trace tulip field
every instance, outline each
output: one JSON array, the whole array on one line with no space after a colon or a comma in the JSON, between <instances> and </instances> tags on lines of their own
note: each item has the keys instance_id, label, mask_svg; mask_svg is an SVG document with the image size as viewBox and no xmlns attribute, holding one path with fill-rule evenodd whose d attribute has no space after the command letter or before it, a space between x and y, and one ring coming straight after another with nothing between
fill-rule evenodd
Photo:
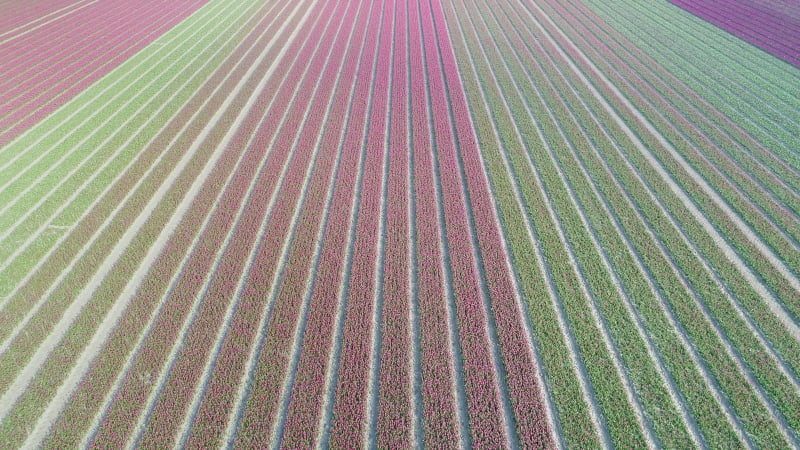
<instances>
[{"instance_id":1,"label":"tulip field","mask_svg":"<svg viewBox=\"0 0 800 450\"><path fill-rule=\"evenodd\" d=\"M0 448L800 448L800 4L790 0L0 0Z\"/></svg>"}]
</instances>

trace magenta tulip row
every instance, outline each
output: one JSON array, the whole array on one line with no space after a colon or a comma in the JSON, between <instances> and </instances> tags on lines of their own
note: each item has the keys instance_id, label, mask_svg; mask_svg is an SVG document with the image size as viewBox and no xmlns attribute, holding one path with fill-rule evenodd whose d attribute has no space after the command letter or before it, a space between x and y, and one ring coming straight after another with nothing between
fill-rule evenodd
<instances>
[{"instance_id":1,"label":"magenta tulip row","mask_svg":"<svg viewBox=\"0 0 800 450\"><path fill-rule=\"evenodd\" d=\"M391 15L393 8L391 1L373 4L373 15L369 28L370 35L374 36L378 46L375 73L371 85L369 128L365 143L361 187L353 249L347 304L341 341L341 350L333 418L331 426L330 445L339 448L363 441L365 431L364 426L368 421L366 403L369 396L368 381L370 367L371 341L370 336L377 331L372 328L372 318L375 307L377 246L381 214L383 171L385 149L384 144L387 130L388 86L392 62L391 57Z\"/></svg>"},{"instance_id":2,"label":"magenta tulip row","mask_svg":"<svg viewBox=\"0 0 800 450\"><path fill-rule=\"evenodd\" d=\"M85 4L87 0L52 0L43 2L6 2L0 5L0 36L7 38L16 34L30 31L31 29L39 26L44 22L59 16L66 15L74 12L78 8Z\"/></svg>"},{"instance_id":3,"label":"magenta tulip row","mask_svg":"<svg viewBox=\"0 0 800 450\"><path fill-rule=\"evenodd\" d=\"M290 98L288 94L300 81L299 72L288 76L289 89L280 89L279 80L273 78L259 95L256 106L239 126L225 161L227 165L236 160L243 150L247 152L239 167L227 170L238 169L212 216L186 267L182 271L153 330L144 345L130 373L158 374L163 368L172 343L178 339L177 333L205 282L204 274L212 270L211 266L216 251L232 225L234 204L241 201L249 179L254 176L260 157L266 149L264 143L277 128L279 117L270 116L268 122L261 123L264 109L272 99L278 107L288 108ZM165 425L173 428L179 424L182 410L176 406L186 405L188 395L180 385L192 388L200 373L206 357L202 352L207 351L212 345L196 346L215 334L224 313L225 301L234 295L231 285L236 283L237 275L245 261L241 254L231 262L230 253L241 242L254 242L252 227L261 222L256 219L257 223L238 227L230 247L223 255L220 272L210 280L205 300L186 339L183 349L162 392L172 392L169 396L160 396L153 410L160 412L168 402L175 402L176 408L164 417L159 413L150 414L155 424L147 425L154 428L165 419L170 422ZM115 443L120 435L125 437L130 433L152 388L129 377L118 392L94 441L94 445L103 446ZM228 172L219 170L206 186L208 194L202 192L198 197L199 207L193 210L171 244L182 247L188 244L202 223L203 211L208 211L212 205L215 189L220 189ZM166 287L158 274L172 272L155 267L145 284L161 285L159 289L142 289L145 294L160 296ZM243 333L254 335L255 322L246 324L235 319L227 336L238 337ZM253 92L259 72L262 76L272 58L267 57L263 68L255 73L248 94ZM237 318L245 313L252 312L253 308L243 300ZM285 18L279 17L272 28L277 29ZM300 40L289 49L298 54ZM249 147L245 146L253 133L258 133ZM248 204L260 208L264 201L255 201ZM261 51L262 45L255 45L255 54ZM274 34L267 31L265 39L270 39ZM221 355L217 360L226 361L226 355ZM275 45L274 54L279 51L281 45ZM288 61L281 73L288 71ZM173 434L168 434L160 439L169 439ZM217 365L224 371L231 368ZM198 354L186 354L194 349Z\"/></svg>"},{"instance_id":4,"label":"magenta tulip row","mask_svg":"<svg viewBox=\"0 0 800 450\"><path fill-rule=\"evenodd\" d=\"M318 425L322 409L325 381L335 325L338 292L342 281L349 220L352 210L351 200L356 183L356 172L360 149L357 143L363 134L367 103L359 100L368 96L369 83L358 83L356 89L351 88L357 77L369 77L377 36L370 32L366 40L369 5L364 2L352 2L359 10L352 7L344 20L352 23L356 27L344 58L351 63L342 65L338 89L333 100L331 120L327 123L321 149L327 153L321 157L321 173L310 191L300 224L302 234L297 237L278 301L282 302L302 296L307 277L311 276L312 284L300 354L293 381L282 438L283 445L292 448L314 441L318 434ZM325 237L318 251L316 274L312 274L316 235L323 223ZM327 189L333 189L331 203L326 213L319 213L326 207ZM337 153L341 159L333 178L325 179L330 176ZM363 60L360 73L356 62L363 50ZM337 59L331 64L337 68L341 61ZM342 138L346 144L339 148L339 143ZM339 45L348 44L344 38ZM355 99L350 106L350 95Z\"/></svg>"},{"instance_id":5,"label":"magenta tulip row","mask_svg":"<svg viewBox=\"0 0 800 450\"><path fill-rule=\"evenodd\" d=\"M282 438L272 435L279 414L285 406L280 398L284 384L289 381L287 388L294 392L291 382L291 363L297 351L293 346L298 328L307 312L303 309L305 297L302 289L294 289L289 285L283 284L276 299L266 331L266 335L255 370L252 389L247 399L245 408L242 414L236 445L247 448L264 448L273 439ZM321 38L326 51L320 52L319 58L322 63L328 47L336 43L321 85L332 88L348 48L347 40L354 23L345 19L355 9L358 2L339 2L334 12L323 15L324 20L333 16L327 38ZM309 129L301 148L311 151L323 124L320 120ZM298 425L304 428L307 424L302 419L284 420L285 431L283 437L297 432ZM259 286L269 285L270 281L259 274L252 277L245 292L249 289L254 293ZM325 90L318 94L317 108L321 113L329 105L331 91ZM321 148L320 164L329 165L337 146L333 145L327 148ZM335 132L326 143L332 143L337 136ZM310 223L298 223L298 227L305 229ZM310 264L307 256L299 265ZM299 381L301 376L298 372L294 382ZM302 100L305 105L310 102L311 98ZM331 118L334 123L343 117ZM342 105L338 105L336 111L341 111ZM341 94L337 100L345 101ZM302 245L297 237L294 242ZM302 412L311 412L312 407ZM259 267L258 260L253 267ZM310 128L308 123L303 130ZM284 271L284 284L287 275ZM314 201L319 204L321 198ZM291 277L296 280L296 274Z\"/></svg>"},{"instance_id":6,"label":"magenta tulip row","mask_svg":"<svg viewBox=\"0 0 800 450\"><path fill-rule=\"evenodd\" d=\"M0 102L0 145L7 142L82 91L203 5L206 0L185 0L170 3L167 12L162 4L147 5L131 8L123 2L104 2L83 9L18 37L10 36L0 46Z\"/></svg>"},{"instance_id":7,"label":"magenta tulip row","mask_svg":"<svg viewBox=\"0 0 800 450\"><path fill-rule=\"evenodd\" d=\"M383 293L382 334L378 399L377 446L383 448L410 448L414 446L413 425L415 407L413 396L411 357L412 353L410 286L411 252L409 184L408 99L408 45L406 37L407 25L406 4L394 1L394 24L390 121L389 128L389 153L385 228Z\"/></svg>"}]
</instances>

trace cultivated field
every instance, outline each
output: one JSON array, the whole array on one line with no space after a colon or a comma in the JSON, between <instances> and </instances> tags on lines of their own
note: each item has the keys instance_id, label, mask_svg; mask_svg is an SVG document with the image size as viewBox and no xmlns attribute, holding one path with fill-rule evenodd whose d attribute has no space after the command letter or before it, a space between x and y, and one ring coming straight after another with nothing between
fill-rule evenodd
<instances>
[{"instance_id":1,"label":"cultivated field","mask_svg":"<svg viewBox=\"0 0 800 450\"><path fill-rule=\"evenodd\" d=\"M672 0L173 0L0 0L0 448L264 447L497 448L800 448L800 6L788 0L718 1Z\"/></svg>"}]
</instances>

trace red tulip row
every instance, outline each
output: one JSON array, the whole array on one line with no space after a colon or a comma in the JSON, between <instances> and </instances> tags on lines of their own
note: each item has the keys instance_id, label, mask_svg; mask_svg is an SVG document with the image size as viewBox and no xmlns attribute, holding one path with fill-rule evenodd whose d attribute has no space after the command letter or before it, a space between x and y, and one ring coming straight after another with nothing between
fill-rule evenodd
<instances>
[{"instance_id":1,"label":"red tulip row","mask_svg":"<svg viewBox=\"0 0 800 450\"><path fill-rule=\"evenodd\" d=\"M333 91L333 98L329 100L331 110L320 139L320 151L307 192L303 201L301 213L291 246L291 250L283 273L279 291L275 300L276 305L294 301L304 296L306 280L311 274L317 238L323 218L319 211L327 210L325 203L327 196L325 192L333 182L332 174L339 149L338 143L344 130L344 122L349 104L347 94L350 90L341 88ZM328 66L325 80L330 80L339 76L338 86L351 86L356 67L344 63L358 57L359 46L353 42L362 43L364 9L362 4L362 20L353 22L356 29L344 28L336 42L336 49ZM193 427L193 436L206 436L204 416L219 415L221 406L231 409L224 401L230 401L226 396L232 397L237 387L235 381L221 375L213 379L208 391L220 394L204 399L202 407L209 411L204 415L202 409ZM240 333L229 337L226 347L224 366L238 368L233 372L238 373L246 355L240 350L245 344ZM330 97L335 82L325 82L316 95L321 101ZM306 126L302 133L312 133L315 128ZM349 40L344 37L350 33L356 31ZM304 413L314 411L312 407L303 410ZM295 424L287 419L287 428ZM356 5L352 5L350 15Z\"/></svg>"},{"instance_id":2,"label":"red tulip row","mask_svg":"<svg viewBox=\"0 0 800 450\"><path fill-rule=\"evenodd\" d=\"M202 6L207 0L185 0L178 2L170 2L166 9L161 3L142 5L133 8L123 2L102 2L79 10L61 19L19 35L0 38L0 57L0 126L0 145L5 144L79 93Z\"/></svg>"},{"instance_id":3,"label":"red tulip row","mask_svg":"<svg viewBox=\"0 0 800 450\"><path fill-rule=\"evenodd\" d=\"M172 84L165 87L177 89L174 97L175 103L168 108L163 108L157 111L150 107L164 101L164 97L157 96L153 98L146 97L156 95L151 88L140 94L145 97L136 100L142 103L147 103L154 115L153 117L135 117L138 122L147 122L143 126L136 122L133 127L139 130L125 130L133 135L128 139L132 141L124 150L123 156L118 157L124 162L128 164L128 168L136 170L142 166L148 167L152 164L129 162L129 158L133 158L132 153L137 155L146 151L148 144L154 143L157 139L155 135L166 128L165 124L197 90L207 78L211 76L216 68L215 64L223 61L224 49L220 48L223 44L212 39L204 39L186 46L192 49L187 52L196 52L195 59L181 57L178 61L186 64L193 63L195 64L177 73ZM3 311L0 315L0 334L5 340L12 330L14 322L8 320L21 320L32 307L41 301L48 285L41 286L41 277L35 276L25 289L17 289L13 299L4 304ZM9 244L14 245L14 239L26 240L33 233L32 238L37 238L37 234L48 231L47 226L51 221L56 220L53 216L58 214L59 200L63 200L58 195L54 195L47 199L46 207L39 208L30 219L17 225L18 230L8 236L0 246L5 250ZM82 186L79 172L72 177L77 184L76 189L85 189L93 192L105 188L109 191L114 191L113 185L127 176L120 167L114 167L114 171L108 168L99 177L96 184L89 186ZM57 298L50 301L40 303L42 312L47 314L39 314L36 319L49 315L59 316L67 305L60 304L61 298ZM76 208L75 215L84 213L88 202L79 197L67 206ZM64 260L62 255L48 264L48 269L54 270L55 274L50 273L50 277L55 277L60 269L59 265L67 263L69 259ZM14 279L14 274L22 278L27 272L20 271L19 267L9 266L8 273L4 274L4 280ZM44 248L45 252L51 249L41 243L44 239L38 238L30 245L40 251ZM129 184L123 184L127 189L140 183L141 172L137 172L135 181ZM39 184L49 187L55 177L48 179L39 180ZM55 320L51 317L46 325L39 325L43 329L54 326ZM218 9L204 20L212 23L211 17L221 13ZM112 209L119 205L120 197L111 202ZM154 150L159 155L164 151L163 147ZM37 265L28 265L28 271L36 269ZM210 27L198 27L201 33ZM190 38L191 33L184 33L184 39ZM114 114L118 116L124 116L124 111ZM38 267L42 267L43 261L38 261ZM87 151L91 150L91 145L86 145ZM80 217L73 216L73 220L77 221ZM87 240L91 234L82 236ZM177 50L187 51L185 47ZM81 231L88 230L82 226ZM185 80L177 79L186 76ZM50 246L56 246L51 241ZM156 79L153 84L159 83ZM94 225L100 225L102 221Z\"/></svg>"},{"instance_id":4,"label":"red tulip row","mask_svg":"<svg viewBox=\"0 0 800 450\"><path fill-rule=\"evenodd\" d=\"M332 217L328 216L320 261L312 289L303 342L289 402L283 437L289 445L307 445L318 431L317 426L323 390L330 342L336 308L336 301L344 270L345 255L341 253L347 248L346 239L352 200L352 186L358 184L354 173L361 164L355 159L362 150L364 120L366 120L374 52L378 37L370 25L367 31L364 59L358 71L354 106L348 118L349 124L344 137L341 170L334 191ZM254 377L254 386L243 415L237 446L258 447L270 437L263 432L272 424L264 421L266 400L277 402L285 374L282 370L276 373L278 361L291 358L291 346L298 314L297 308L302 297L299 293L284 292L286 300L276 304L276 309ZM356 6L361 7L360 24L366 28L367 12L371 11L370 24L374 23L380 12L379 4L359 4L351 1L350 12L341 19L353 26Z\"/></svg>"},{"instance_id":5,"label":"red tulip row","mask_svg":"<svg viewBox=\"0 0 800 450\"><path fill-rule=\"evenodd\" d=\"M97 8L89 8L46 27L41 31L0 44L4 56L0 64L0 71L6 75L0 83L0 104L7 105L10 112L15 105L14 101L27 96L40 95L43 90L56 86L70 76L83 75L76 69L86 66L103 66L109 55L116 56L121 45L131 41L135 42L141 32L146 33L159 28L163 19L155 20L162 8L153 4L147 4L131 9L112 2L108 2ZM134 29L136 33L126 33L129 28Z\"/></svg>"}]
</instances>

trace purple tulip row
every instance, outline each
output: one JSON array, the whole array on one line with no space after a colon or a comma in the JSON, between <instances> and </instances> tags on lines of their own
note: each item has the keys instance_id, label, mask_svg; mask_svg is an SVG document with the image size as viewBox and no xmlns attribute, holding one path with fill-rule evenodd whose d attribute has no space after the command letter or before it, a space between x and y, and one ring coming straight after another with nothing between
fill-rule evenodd
<instances>
[{"instance_id":1,"label":"purple tulip row","mask_svg":"<svg viewBox=\"0 0 800 450\"><path fill-rule=\"evenodd\" d=\"M186 0L170 3L167 12L161 3L131 8L123 2L102 2L93 7L86 7L41 28L21 29L17 38L14 34L2 38L8 42L0 43L0 113L0 145L6 143L82 91L203 5L206 0Z\"/></svg>"},{"instance_id":2,"label":"purple tulip row","mask_svg":"<svg viewBox=\"0 0 800 450\"><path fill-rule=\"evenodd\" d=\"M776 56L800 68L800 25L794 21L790 16L782 14L777 11L767 11L754 5L739 1L722 1L700 2L689 0L671 0L674 4L710 22Z\"/></svg>"},{"instance_id":3,"label":"purple tulip row","mask_svg":"<svg viewBox=\"0 0 800 450\"><path fill-rule=\"evenodd\" d=\"M250 146L238 172L208 227L196 251L189 260L189 266L185 267L162 312L130 373L135 374L158 374L171 345L177 338L176 334L193 303L192 293L197 293L204 280L200 274L207 273L217 246L221 244L227 229L225 223L232 219L227 203L240 201L242 183L251 176L263 147L255 143ZM129 376L117 395L115 401L106 415L105 425L95 438L95 445L103 446L116 441L125 423L129 431L152 387L142 383L134 376ZM214 196L214 190L221 187L228 172L221 171L214 174L216 179L206 184L208 191L203 191L198 198L198 206L205 204L204 208L196 208L197 215L189 215L171 243L179 247L190 241L202 222L202 211L207 211ZM263 109L256 107L240 127L231 146L230 158L223 158L226 166L237 159L245 144L258 125ZM215 328L209 323L208 313L221 318L222 314L212 308L219 300L211 290L190 333L190 340L197 339L196 334L213 333ZM164 281L159 279L160 274L173 272L155 265L141 292L159 297L165 288ZM278 89L280 85L273 79L261 95L256 104L266 106L273 95L286 92ZM186 382L200 374L182 372L179 366L175 366L170 384ZM265 130L276 130L277 122L261 124L259 139L254 142L263 142ZM278 106L288 107L289 94L274 100ZM233 106L243 107L247 97L242 94ZM289 77L290 83L300 83L299 76ZM248 93L253 91L258 78L253 78ZM232 79L229 88L234 86L237 79ZM211 346L197 348L202 352ZM290 61L285 61L284 74ZM244 63L242 72L246 71L248 65ZM280 48L280 44L275 47L276 54ZM220 265L230 271L234 268ZM294 54L300 50L296 44ZM179 416L173 412L167 416ZM267 63L259 72L266 70ZM280 36L282 43L286 34ZM256 45L256 54L261 47ZM227 297L234 296L231 290ZM280 19L274 27L280 26ZM267 33L267 40L273 35Z\"/></svg>"},{"instance_id":4,"label":"purple tulip row","mask_svg":"<svg viewBox=\"0 0 800 450\"><path fill-rule=\"evenodd\" d=\"M798 255L787 242L800 236L800 224L792 210L798 206L797 195L781 186L776 174L768 173L758 162L751 159L737 163L745 157L737 152L735 138L726 134L726 130L713 123L708 123L708 119L700 112L686 111L684 103L678 94L668 97L658 92L656 88L663 89L668 87L645 79L640 75L645 69L640 65L633 71L620 65L624 72L612 71L614 75L619 76L642 96L644 101L651 103L656 108L648 108L642 111L656 121L666 121L665 131L685 158L692 163L756 232L785 260L794 268L798 269ZM602 48L602 43L591 34L585 34L591 41L590 49ZM775 200L776 193L787 203ZM619 61L610 52L607 58ZM604 59L598 59L599 64L606 65Z\"/></svg>"}]
</instances>

